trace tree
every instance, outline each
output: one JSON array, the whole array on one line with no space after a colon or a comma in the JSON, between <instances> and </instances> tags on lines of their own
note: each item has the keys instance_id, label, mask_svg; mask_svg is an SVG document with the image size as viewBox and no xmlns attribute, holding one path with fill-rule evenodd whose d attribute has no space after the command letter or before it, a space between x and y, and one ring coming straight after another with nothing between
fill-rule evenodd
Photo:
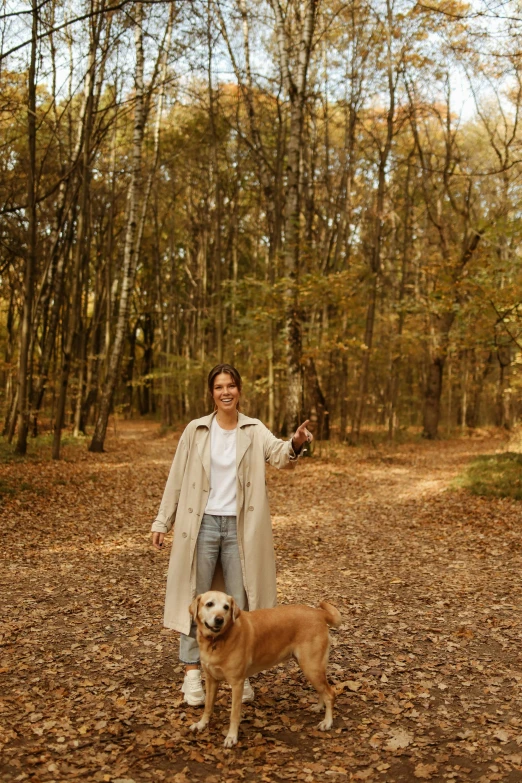
<instances>
[{"instance_id":1,"label":"tree","mask_svg":"<svg viewBox=\"0 0 522 783\"><path fill-rule=\"evenodd\" d=\"M143 26L144 13L142 4L138 3L135 10L134 28L136 55L134 114L134 127L132 153L131 177L129 186L127 212L127 222L123 255L123 266L120 297L115 336L95 427L89 450L95 452L103 451L110 410L118 378L118 373L123 353L124 340L127 330L127 322L135 276L137 260L137 245L139 212L141 204L142 188L142 151L145 126Z\"/></svg>"},{"instance_id":2,"label":"tree","mask_svg":"<svg viewBox=\"0 0 522 783\"><path fill-rule=\"evenodd\" d=\"M301 242L300 221L301 217L300 168L303 155L303 134L308 82L308 73L313 44L318 0L297 0L287 4L285 11L279 0L270 0L275 20L275 31L281 76L289 106L290 117L286 164L284 244L283 248L285 275L287 282L285 315L286 327L286 367L287 371L286 420L287 431L291 432L298 426L302 404L302 348L301 317L299 301L300 250Z\"/></svg>"},{"instance_id":3,"label":"tree","mask_svg":"<svg viewBox=\"0 0 522 783\"><path fill-rule=\"evenodd\" d=\"M37 244L37 216L36 212L37 198L36 141L36 66L38 31L38 7L37 0L32 0L32 32L27 91L28 96L27 113L28 161L27 190L28 239L24 275L24 301L20 337L18 388L18 432L16 452L20 454L26 454L30 414L29 410L31 375L31 356L30 352L34 294L34 280L36 268Z\"/></svg>"}]
</instances>

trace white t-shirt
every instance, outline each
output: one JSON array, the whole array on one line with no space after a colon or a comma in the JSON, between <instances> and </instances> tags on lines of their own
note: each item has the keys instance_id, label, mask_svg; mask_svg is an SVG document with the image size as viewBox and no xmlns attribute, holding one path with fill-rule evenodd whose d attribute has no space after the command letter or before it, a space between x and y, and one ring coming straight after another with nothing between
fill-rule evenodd
<instances>
[{"instance_id":1,"label":"white t-shirt","mask_svg":"<svg viewBox=\"0 0 522 783\"><path fill-rule=\"evenodd\" d=\"M237 512L236 501L236 455L237 427L232 430L223 430L216 421L218 417L214 416L211 426L210 437L210 489L208 501L205 510L206 514L221 516L236 516Z\"/></svg>"}]
</instances>

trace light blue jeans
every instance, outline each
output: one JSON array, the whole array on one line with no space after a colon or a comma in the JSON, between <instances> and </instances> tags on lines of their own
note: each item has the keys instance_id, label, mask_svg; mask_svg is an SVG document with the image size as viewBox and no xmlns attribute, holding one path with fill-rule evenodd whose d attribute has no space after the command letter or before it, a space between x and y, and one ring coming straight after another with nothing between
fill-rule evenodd
<instances>
[{"instance_id":1,"label":"light blue jeans","mask_svg":"<svg viewBox=\"0 0 522 783\"><path fill-rule=\"evenodd\" d=\"M226 590L228 594L233 596L240 609L246 610L248 606L247 598L243 582L243 578L237 538L236 516L215 516L204 514L201 523L196 546L196 594L198 595L211 589L211 584L218 558L220 554ZM180 634L180 661L185 664L199 664L199 650L196 638L196 625L193 621L189 635Z\"/></svg>"}]
</instances>

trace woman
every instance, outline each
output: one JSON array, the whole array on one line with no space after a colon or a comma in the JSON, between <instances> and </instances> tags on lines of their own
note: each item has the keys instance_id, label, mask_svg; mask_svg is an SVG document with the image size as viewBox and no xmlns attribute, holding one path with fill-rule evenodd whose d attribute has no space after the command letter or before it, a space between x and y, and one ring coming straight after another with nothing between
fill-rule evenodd
<instances>
[{"instance_id":1,"label":"woman","mask_svg":"<svg viewBox=\"0 0 522 783\"><path fill-rule=\"evenodd\" d=\"M180 660L186 667L182 691L189 706L204 704L195 624L191 622L188 607L195 596L211 589L219 555L223 572L225 591L233 597L241 609L254 609L275 606L277 598L275 564L270 515L265 483L265 462L281 469L295 460L303 444L313 439L304 421L289 442L278 439L257 419L249 418L238 411L242 385L239 372L230 364L218 364L208 375L208 388L215 408L212 414L190 422L180 438L157 517L152 526L152 544L158 549L162 548L165 534L175 525L167 582L164 625L180 632ZM243 701L251 701L255 696L247 679L244 688Z\"/></svg>"}]
</instances>

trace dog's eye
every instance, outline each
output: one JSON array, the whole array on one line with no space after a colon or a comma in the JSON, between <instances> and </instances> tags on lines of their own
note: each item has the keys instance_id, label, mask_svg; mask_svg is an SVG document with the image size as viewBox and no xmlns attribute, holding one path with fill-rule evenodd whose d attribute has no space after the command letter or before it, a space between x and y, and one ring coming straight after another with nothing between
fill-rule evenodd
<instances>
[{"instance_id":1,"label":"dog's eye","mask_svg":"<svg viewBox=\"0 0 522 783\"><path fill-rule=\"evenodd\" d=\"M214 604L211 600L204 605L208 608L210 608L214 606Z\"/></svg>"},{"instance_id":2,"label":"dog's eye","mask_svg":"<svg viewBox=\"0 0 522 783\"><path fill-rule=\"evenodd\" d=\"M223 608L226 612L229 608L229 605L225 604L223 607Z\"/></svg>"}]
</instances>

